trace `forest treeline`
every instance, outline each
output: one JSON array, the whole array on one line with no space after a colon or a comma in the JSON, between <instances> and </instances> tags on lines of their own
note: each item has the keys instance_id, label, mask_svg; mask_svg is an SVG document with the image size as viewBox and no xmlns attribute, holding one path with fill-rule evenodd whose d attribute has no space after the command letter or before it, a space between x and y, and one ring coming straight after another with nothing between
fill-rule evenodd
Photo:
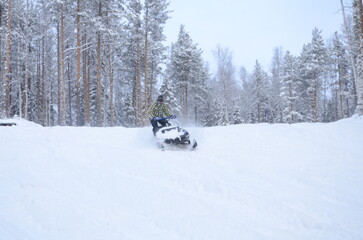
<instances>
[{"instance_id":1,"label":"forest treeline","mask_svg":"<svg viewBox=\"0 0 363 240\"><path fill-rule=\"evenodd\" d=\"M172 111L181 122L205 126L210 126L247 123L263 123L329 122L349 117L356 113L363 115L363 15L362 0L353 0L347 5L341 0L342 31L333 33L329 39L323 39L320 28L312 29L311 41L303 45L300 54L295 56L281 47L275 48L269 69L264 69L257 59L252 72L247 72L244 67L237 67L233 61L233 51L218 45L214 51L216 68L212 71L202 55L203 51L194 41L184 26L180 26L177 41L166 47L164 29L170 17L169 1L161 0L0 0L0 118L17 116L47 126L114 126L137 127L148 124L147 110L157 95L163 94Z\"/></svg>"}]
</instances>

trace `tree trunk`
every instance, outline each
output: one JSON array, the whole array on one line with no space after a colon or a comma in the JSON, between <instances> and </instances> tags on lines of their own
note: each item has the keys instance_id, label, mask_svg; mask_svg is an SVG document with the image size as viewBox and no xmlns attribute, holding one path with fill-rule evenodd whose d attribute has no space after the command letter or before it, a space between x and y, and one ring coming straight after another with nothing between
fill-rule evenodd
<instances>
[{"instance_id":1,"label":"tree trunk","mask_svg":"<svg viewBox=\"0 0 363 240\"><path fill-rule=\"evenodd\" d=\"M50 111L49 118L50 118L49 122L49 126L53 126L55 125L54 118L55 120L54 108L54 104L53 91L54 87L53 86L53 82L51 82L50 85Z\"/></svg>"},{"instance_id":2,"label":"tree trunk","mask_svg":"<svg viewBox=\"0 0 363 240\"><path fill-rule=\"evenodd\" d=\"M110 39L109 38L108 45L108 56L109 74L109 78L110 84L109 88L110 94L110 103L109 101L110 107L110 126L114 126L115 124L115 112L114 108L113 91L113 71L111 55Z\"/></svg>"},{"instance_id":3,"label":"tree trunk","mask_svg":"<svg viewBox=\"0 0 363 240\"><path fill-rule=\"evenodd\" d=\"M185 92L185 97L184 101L185 99L184 105L185 103L185 117L184 115L186 123L188 122L188 110L189 112L188 105L188 96L189 98L188 93L188 84L186 81Z\"/></svg>"},{"instance_id":4,"label":"tree trunk","mask_svg":"<svg viewBox=\"0 0 363 240\"><path fill-rule=\"evenodd\" d=\"M344 117L343 101L343 97L342 93L343 93L342 81L341 72L339 64L338 65L338 73L339 77L338 75L339 91L339 98L340 114L340 119L343 119Z\"/></svg>"},{"instance_id":5,"label":"tree trunk","mask_svg":"<svg viewBox=\"0 0 363 240\"><path fill-rule=\"evenodd\" d=\"M68 78L67 76L68 82L68 105L69 111L68 109L69 113L69 125L71 126L73 125L73 121L72 106L72 98L71 91L72 93L71 79L71 75L70 77L71 72L70 68L70 64L68 61L67 68L67 72Z\"/></svg>"},{"instance_id":6,"label":"tree trunk","mask_svg":"<svg viewBox=\"0 0 363 240\"><path fill-rule=\"evenodd\" d=\"M198 123L198 108L196 105L194 108L194 116L195 116L194 120L194 124L197 125Z\"/></svg>"},{"instance_id":7,"label":"tree trunk","mask_svg":"<svg viewBox=\"0 0 363 240\"><path fill-rule=\"evenodd\" d=\"M26 43L26 56L24 66L24 105L23 103L24 109L23 118L27 120L28 120L28 87L29 89L28 84L28 65L27 61L28 51L28 47Z\"/></svg>"},{"instance_id":8,"label":"tree trunk","mask_svg":"<svg viewBox=\"0 0 363 240\"><path fill-rule=\"evenodd\" d=\"M91 123L91 52L90 54L91 50L92 49L88 49L87 56L87 96L88 100L87 105L87 110L86 115L88 120L89 126Z\"/></svg>"},{"instance_id":9,"label":"tree trunk","mask_svg":"<svg viewBox=\"0 0 363 240\"><path fill-rule=\"evenodd\" d=\"M57 102L57 106L58 114L57 112L58 120L57 118L58 125L62 125L61 122L61 83L61 72L60 47L60 25L58 22L57 29L57 39L58 37L57 46L57 81L58 87Z\"/></svg>"},{"instance_id":10,"label":"tree trunk","mask_svg":"<svg viewBox=\"0 0 363 240\"><path fill-rule=\"evenodd\" d=\"M2 47L2 19L3 7L1 3L0 6L0 56L3 56ZM2 57L0 57L0 85L2 89L3 85L3 79L2 75L3 77L2 70ZM0 116L1 118L1 113L2 107L0 107ZM0 96L0 102L2 98Z\"/></svg>"},{"instance_id":11,"label":"tree trunk","mask_svg":"<svg viewBox=\"0 0 363 240\"><path fill-rule=\"evenodd\" d=\"M345 11L345 7L343 1L344 0L340 0L342 11L343 21L345 30L347 35L349 52L349 57L353 71L353 75L354 79L353 84L353 92L356 93L356 89L357 81L359 81L357 72L356 65L354 57L354 50L353 48L354 44L353 35L349 26L348 25L346 16ZM357 97L355 97L354 100L354 104L357 104Z\"/></svg>"},{"instance_id":12,"label":"tree trunk","mask_svg":"<svg viewBox=\"0 0 363 240\"><path fill-rule=\"evenodd\" d=\"M294 116L295 115L291 114L293 110L292 95L293 95L292 92L292 86L290 81L289 83L289 98L290 96L289 103L290 101L289 106L289 111L291 115L291 117L289 121L290 125L292 123L294 123Z\"/></svg>"},{"instance_id":13,"label":"tree trunk","mask_svg":"<svg viewBox=\"0 0 363 240\"><path fill-rule=\"evenodd\" d=\"M317 122L318 120L318 92L317 83L315 83L313 100L313 112L314 122Z\"/></svg>"},{"instance_id":14,"label":"tree trunk","mask_svg":"<svg viewBox=\"0 0 363 240\"><path fill-rule=\"evenodd\" d=\"M22 110L23 106L22 95L22 80L20 76L21 76L21 64L19 63L23 62L20 60L20 54L18 54L17 59L18 63L17 65L18 83L18 109L19 113L18 114L21 119L23 117ZM17 49L18 53L20 53L20 47L21 47L19 43Z\"/></svg>"},{"instance_id":15,"label":"tree trunk","mask_svg":"<svg viewBox=\"0 0 363 240\"><path fill-rule=\"evenodd\" d=\"M149 28L148 30L149 13L149 9L148 5L146 5L145 16L145 39L144 66L144 108L144 112L145 116L144 119L145 121L148 117L148 115L149 101L148 103L149 95L148 74L148 36Z\"/></svg>"},{"instance_id":16,"label":"tree trunk","mask_svg":"<svg viewBox=\"0 0 363 240\"><path fill-rule=\"evenodd\" d=\"M151 74L149 84L149 90L148 103L150 104L152 101L153 90L154 78L154 59L152 59L151 64Z\"/></svg>"},{"instance_id":17,"label":"tree trunk","mask_svg":"<svg viewBox=\"0 0 363 240\"><path fill-rule=\"evenodd\" d=\"M349 119L350 115L350 109L349 98L347 97L345 98L346 106L346 115ZM345 81L345 89L348 89L348 81Z\"/></svg>"},{"instance_id":18,"label":"tree trunk","mask_svg":"<svg viewBox=\"0 0 363 240\"><path fill-rule=\"evenodd\" d=\"M113 91L113 69L112 65L110 49L110 45L108 46L109 50L109 57L108 55L109 61L109 70L110 86L110 126L114 126L115 124L115 110L114 106Z\"/></svg>"},{"instance_id":19,"label":"tree trunk","mask_svg":"<svg viewBox=\"0 0 363 240\"><path fill-rule=\"evenodd\" d=\"M42 106L41 110L42 112L41 116L42 116L41 124L44 126L46 126L47 113L47 108L46 85L45 80L46 76L45 57L45 38L43 37L42 40L42 62L41 85L41 98ZM45 33L43 33L43 35L44 36Z\"/></svg>"},{"instance_id":20,"label":"tree trunk","mask_svg":"<svg viewBox=\"0 0 363 240\"><path fill-rule=\"evenodd\" d=\"M101 80L101 33L98 29L97 36L97 117L97 126L102 126L102 104L101 87L102 89ZM100 19L102 15L101 9L102 10L102 4L103 3L99 2L99 9L98 15Z\"/></svg>"},{"instance_id":21,"label":"tree trunk","mask_svg":"<svg viewBox=\"0 0 363 240\"><path fill-rule=\"evenodd\" d=\"M138 125L137 120L137 115L138 111L137 110L137 88L138 90L137 77L135 72L133 75L133 82L132 99L132 105L134 112L134 119L133 126L137 126ZM136 65L134 71L137 72Z\"/></svg>"},{"instance_id":22,"label":"tree trunk","mask_svg":"<svg viewBox=\"0 0 363 240\"><path fill-rule=\"evenodd\" d=\"M60 55L61 59L60 60L61 70L60 87L59 85L60 103L59 101L60 106L60 110L59 114L60 120L60 125L63 126L65 125L65 57L64 36L64 8L63 4L61 4L60 23Z\"/></svg>"},{"instance_id":23,"label":"tree trunk","mask_svg":"<svg viewBox=\"0 0 363 240\"><path fill-rule=\"evenodd\" d=\"M84 125L86 126L90 126L90 92L89 73L89 64L90 66L89 57L89 49L87 50L85 50L83 56L83 70L84 90L84 102L85 114ZM87 38L86 33L83 38L83 43L86 47L87 45Z\"/></svg>"},{"instance_id":24,"label":"tree trunk","mask_svg":"<svg viewBox=\"0 0 363 240\"><path fill-rule=\"evenodd\" d=\"M10 88L11 72L10 65L11 61L10 57L11 57L10 53L11 49L11 0L8 0L8 6L7 21L7 25L6 44L6 57L5 76L5 116L9 118L11 100L10 95Z\"/></svg>"},{"instance_id":25,"label":"tree trunk","mask_svg":"<svg viewBox=\"0 0 363 240\"><path fill-rule=\"evenodd\" d=\"M360 19L360 25L361 29L360 34L360 49L361 53L359 57L362 59L360 59L361 67L361 72L359 78L358 77L359 80L356 85L357 85L357 91L358 103L357 107L358 113L360 116L363 116L363 7L362 0L358 0L359 13Z\"/></svg>"},{"instance_id":26,"label":"tree trunk","mask_svg":"<svg viewBox=\"0 0 363 240\"><path fill-rule=\"evenodd\" d=\"M37 93L36 98L36 109L37 119L37 123L40 123L41 116L40 118L41 95L40 91L41 89L41 78L40 73L41 69L40 64L40 43L38 40L38 49L36 55L37 59L36 60L37 71L36 72L36 89Z\"/></svg>"},{"instance_id":27,"label":"tree trunk","mask_svg":"<svg viewBox=\"0 0 363 240\"><path fill-rule=\"evenodd\" d=\"M142 96L141 85L141 49L139 40L138 39L137 48L137 57L136 82L136 87L137 85L136 92L136 99L137 107L136 111L137 115L136 119L137 123L137 126L141 126L142 122L142 99L141 94Z\"/></svg>"},{"instance_id":28,"label":"tree trunk","mask_svg":"<svg viewBox=\"0 0 363 240\"><path fill-rule=\"evenodd\" d=\"M77 26L76 43L76 99L76 126L80 126L81 124L81 91L80 87L81 75L81 35L80 30L81 32L80 21L80 1L82 0L77 0L77 11L76 22Z\"/></svg>"},{"instance_id":29,"label":"tree trunk","mask_svg":"<svg viewBox=\"0 0 363 240\"><path fill-rule=\"evenodd\" d=\"M26 17L25 20L25 30L24 28L25 34L25 51L24 70L24 109L23 118L27 120L28 120L28 55L30 47L28 41L29 41L27 27L28 29L28 17ZM26 11L28 15L28 2L27 0Z\"/></svg>"}]
</instances>

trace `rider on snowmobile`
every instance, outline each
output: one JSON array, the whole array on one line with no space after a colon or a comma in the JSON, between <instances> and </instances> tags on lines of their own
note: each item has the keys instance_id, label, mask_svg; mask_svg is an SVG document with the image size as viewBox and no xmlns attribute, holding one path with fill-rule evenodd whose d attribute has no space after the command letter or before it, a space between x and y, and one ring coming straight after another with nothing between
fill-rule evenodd
<instances>
[{"instance_id":1,"label":"rider on snowmobile","mask_svg":"<svg viewBox=\"0 0 363 240\"><path fill-rule=\"evenodd\" d=\"M148 111L150 121L153 128L153 133L155 134L159 128L158 126L158 122L162 127L165 127L166 126L168 122L166 119L161 119L165 113L166 118L167 117L172 118L176 118L176 116L171 114L168 108L164 102L164 100L163 95L159 95L155 103L151 105Z\"/></svg>"}]
</instances>

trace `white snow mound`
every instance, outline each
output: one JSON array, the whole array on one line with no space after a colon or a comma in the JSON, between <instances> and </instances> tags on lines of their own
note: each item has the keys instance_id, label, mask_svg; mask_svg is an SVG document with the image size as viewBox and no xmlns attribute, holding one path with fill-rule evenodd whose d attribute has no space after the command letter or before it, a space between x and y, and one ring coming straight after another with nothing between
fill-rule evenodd
<instances>
[{"instance_id":1,"label":"white snow mound","mask_svg":"<svg viewBox=\"0 0 363 240\"><path fill-rule=\"evenodd\" d=\"M134 240L213 239L309 240L314 239L354 240L363 239L363 118L354 117L339 122L326 124L321 123L313 124L304 123L291 125L275 124L238 125L208 128L186 128L192 137L199 142L197 151L159 151L150 127L134 129L120 127L108 128L73 127L44 127L20 119L0 120L14 122L16 126L0 128L0 239L9 240L27 239L42 240L95 240L104 239L111 240L130 239Z\"/></svg>"}]
</instances>

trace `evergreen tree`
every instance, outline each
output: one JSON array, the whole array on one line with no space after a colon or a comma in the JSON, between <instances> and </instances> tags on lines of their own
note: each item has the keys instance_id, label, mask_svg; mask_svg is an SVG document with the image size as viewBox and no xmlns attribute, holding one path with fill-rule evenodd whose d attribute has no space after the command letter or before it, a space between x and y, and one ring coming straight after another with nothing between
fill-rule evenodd
<instances>
[{"instance_id":1,"label":"evergreen tree","mask_svg":"<svg viewBox=\"0 0 363 240\"><path fill-rule=\"evenodd\" d=\"M146 110L158 92L159 81L164 80L160 89L170 101L175 113L183 120L208 126L222 125L239 122L239 113L244 122L265 122L332 121L351 116L356 109L361 114L363 82L362 0L352 0L353 16L344 16L345 43L336 33L329 46L329 55L319 29L313 29L312 41L304 46L299 57L287 56L283 59L281 48L275 48L271 66L271 77L267 74L257 62L252 75L241 69L238 84L235 80L235 69L232 62L232 53L228 48L216 48L217 72L211 79L208 67L202 57L202 51L181 25L177 41L172 45L168 59L165 52L163 29L169 16L169 0L91 0L40 0L34 1L12 0L2 0L0 7L0 115L10 117L16 115L46 126L58 124L64 125L111 126L122 124L129 126L140 126L146 123ZM166 68L162 64L167 60Z\"/></svg>"},{"instance_id":2,"label":"evergreen tree","mask_svg":"<svg viewBox=\"0 0 363 240\"><path fill-rule=\"evenodd\" d=\"M181 108L175 96L175 90L170 86L170 82L168 78L164 78L164 79L159 91L160 95L163 95L164 99L164 100L167 104L169 108L172 113L178 116L180 116L181 112Z\"/></svg>"},{"instance_id":3,"label":"evergreen tree","mask_svg":"<svg viewBox=\"0 0 363 240\"><path fill-rule=\"evenodd\" d=\"M200 115L200 119L202 126L216 126L218 122L218 116L219 106L217 105L219 101L218 100L215 93L216 85L215 80L208 75L209 69L208 63L205 67L205 78L202 84L206 87L204 92L202 96L201 94L202 99L200 102L201 106L200 107L201 111L199 115Z\"/></svg>"},{"instance_id":4,"label":"evergreen tree","mask_svg":"<svg viewBox=\"0 0 363 240\"><path fill-rule=\"evenodd\" d=\"M349 62L347 54L344 46L339 37L337 32L335 32L333 40L333 45L329 55L331 60L333 73L333 78L334 80L332 84L332 96L335 97L335 103L337 104L335 109L337 109L335 119L336 120L351 116L350 115L350 96L349 87L351 78L349 72L350 71L349 66Z\"/></svg>"},{"instance_id":5,"label":"evergreen tree","mask_svg":"<svg viewBox=\"0 0 363 240\"><path fill-rule=\"evenodd\" d=\"M129 94L127 94L125 99L123 108L122 109L122 117L124 121L122 123L123 126L128 127L135 127L135 116L134 111L135 111L132 105L132 100Z\"/></svg>"},{"instance_id":6,"label":"evergreen tree","mask_svg":"<svg viewBox=\"0 0 363 240\"><path fill-rule=\"evenodd\" d=\"M127 17L128 23L126 27L127 34L127 51L124 56L126 61L127 81L131 82L132 90L132 100L135 116L136 126L140 126L142 123L142 88L141 84L142 58L142 41L143 37L141 16L142 12L142 5L140 0L130 0L127 4Z\"/></svg>"},{"instance_id":7,"label":"evergreen tree","mask_svg":"<svg viewBox=\"0 0 363 240\"><path fill-rule=\"evenodd\" d=\"M252 91L253 87L253 83L251 79L251 76L249 75L244 67L243 66L240 70L240 79L242 88L241 89L241 93L240 97L241 101L241 112L242 118L245 123L250 122L249 120L249 116L250 116L253 103L254 102L255 102L253 93Z\"/></svg>"},{"instance_id":8,"label":"evergreen tree","mask_svg":"<svg viewBox=\"0 0 363 240\"><path fill-rule=\"evenodd\" d=\"M210 94L210 99L205 106L207 111L203 111L204 113L202 122L203 126L209 127L223 124L227 124L227 123L223 121L223 115L224 111L222 111L222 107L219 100L215 98L213 98Z\"/></svg>"},{"instance_id":9,"label":"evergreen tree","mask_svg":"<svg viewBox=\"0 0 363 240\"><path fill-rule=\"evenodd\" d=\"M203 60L201 56L202 52L192 40L189 35L185 30L183 25L179 29L178 39L176 43L172 45L171 52L171 61L168 66L170 75L171 83L177 93L176 97L182 109L182 119L189 121L194 114L195 117L195 108L196 106L193 100L195 100L196 94L201 92L199 89L204 76L203 71Z\"/></svg>"},{"instance_id":10,"label":"evergreen tree","mask_svg":"<svg viewBox=\"0 0 363 240\"><path fill-rule=\"evenodd\" d=\"M143 32L144 30L144 67L144 112L147 116L147 111L151 102L154 87L155 83L160 71L159 70L160 65L165 57L165 47L161 44L165 39L163 32L163 28L166 22L169 18L170 11L168 10L169 2L166 0L145 0L144 5Z\"/></svg>"},{"instance_id":11,"label":"evergreen tree","mask_svg":"<svg viewBox=\"0 0 363 240\"><path fill-rule=\"evenodd\" d=\"M283 122L294 123L302 119L301 114L297 110L297 103L299 100L299 90L300 82L298 76L297 59L293 56L287 51L284 58L284 63L281 81L281 91L280 89L283 108Z\"/></svg>"},{"instance_id":12,"label":"evergreen tree","mask_svg":"<svg viewBox=\"0 0 363 240\"><path fill-rule=\"evenodd\" d=\"M321 35L321 30L315 28L312 33L312 39L311 43L307 47L307 53L306 58L304 64L304 70L306 79L307 87L307 98L308 102L307 117L308 121L315 122L319 121L320 118L319 113L319 108L321 97L321 92L323 79L326 65L327 61L327 51L323 39Z\"/></svg>"},{"instance_id":13,"label":"evergreen tree","mask_svg":"<svg viewBox=\"0 0 363 240\"><path fill-rule=\"evenodd\" d=\"M240 107L236 104L234 104L234 107L232 115L232 124L241 124L243 122L242 119Z\"/></svg>"},{"instance_id":14,"label":"evergreen tree","mask_svg":"<svg viewBox=\"0 0 363 240\"><path fill-rule=\"evenodd\" d=\"M218 86L217 93L222 102L223 107L222 110L226 112L223 113L223 118L225 118L223 121L227 124L229 121L229 117L228 117L233 110L233 101L236 97L236 93L235 68L233 64L232 53L228 48L222 48L221 46L217 46L217 48L214 52L217 64L217 71L215 76Z\"/></svg>"},{"instance_id":15,"label":"evergreen tree","mask_svg":"<svg viewBox=\"0 0 363 240\"><path fill-rule=\"evenodd\" d=\"M274 53L271 65L271 90L270 96L271 112L273 120L273 122L282 122L283 120L283 112L282 101L280 92L281 88L280 84L282 79L283 71L284 60L283 51L281 47L274 49Z\"/></svg>"},{"instance_id":16,"label":"evergreen tree","mask_svg":"<svg viewBox=\"0 0 363 240\"><path fill-rule=\"evenodd\" d=\"M258 123L265 122L270 122L271 120L271 108L269 104L269 94L270 84L268 80L268 76L266 72L262 69L262 67L256 59L256 62L252 76L253 85L252 90L252 91L254 95L254 101L252 105L254 110L253 111L253 115L256 116L256 119Z\"/></svg>"}]
</instances>

